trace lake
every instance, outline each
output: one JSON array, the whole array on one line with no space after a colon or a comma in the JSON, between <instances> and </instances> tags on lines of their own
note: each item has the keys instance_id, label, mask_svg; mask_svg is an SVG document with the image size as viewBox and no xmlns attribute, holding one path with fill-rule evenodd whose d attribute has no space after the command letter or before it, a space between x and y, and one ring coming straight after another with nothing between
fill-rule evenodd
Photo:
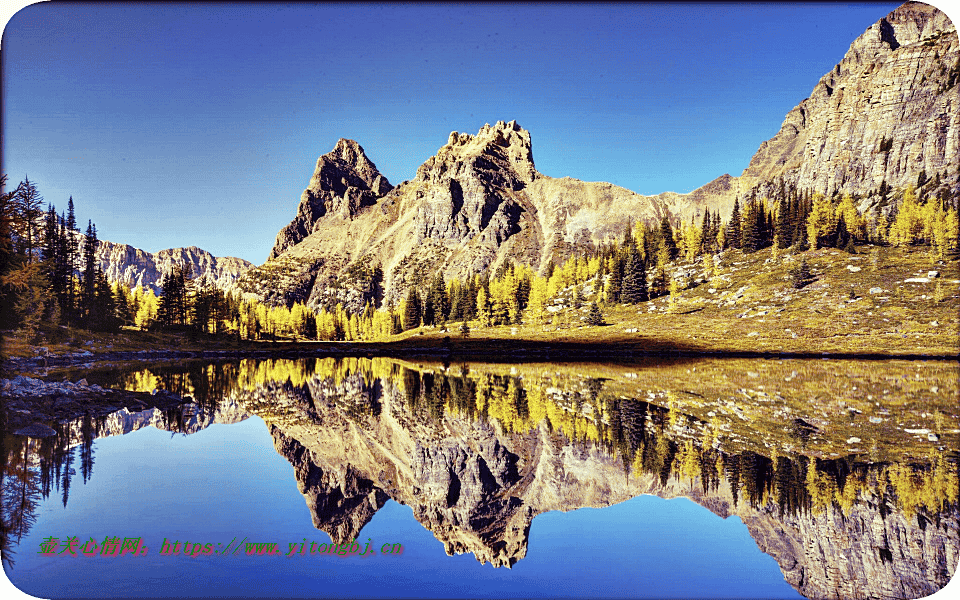
<instances>
[{"instance_id":1,"label":"lake","mask_svg":"<svg viewBox=\"0 0 960 600\"><path fill-rule=\"evenodd\" d=\"M53 437L35 439L4 432L3 503L5 574L20 590L43 598L198 596L299 597L698 597L785 598L924 597L946 585L960 560L957 461L960 442L956 361L653 359L621 363L436 363L380 358L318 358L123 365L50 375L164 397L163 405L120 394L99 414L58 413Z\"/></svg>"}]
</instances>

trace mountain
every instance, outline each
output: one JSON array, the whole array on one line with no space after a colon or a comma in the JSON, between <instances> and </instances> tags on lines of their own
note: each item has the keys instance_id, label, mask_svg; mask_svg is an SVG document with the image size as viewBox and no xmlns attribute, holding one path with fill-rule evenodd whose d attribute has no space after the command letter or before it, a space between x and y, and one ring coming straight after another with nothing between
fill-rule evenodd
<instances>
[{"instance_id":1,"label":"mountain","mask_svg":"<svg viewBox=\"0 0 960 600\"><path fill-rule=\"evenodd\" d=\"M196 247L166 249L153 254L129 245L100 240L97 249L97 259L101 270L110 281L119 281L132 288L138 285L159 293L163 275L171 270L174 265L189 266L193 275L199 283L224 289L231 289L238 277L255 266L247 260L231 257L216 257L207 251Z\"/></svg>"},{"instance_id":2,"label":"mountain","mask_svg":"<svg viewBox=\"0 0 960 600\"><path fill-rule=\"evenodd\" d=\"M311 183L302 195L296 219L281 231L269 261L241 277L237 286L277 304L304 300L313 307L340 303L359 311L370 298L396 304L410 285L422 285L438 271L447 279L468 275L512 261L542 270L552 261L560 263L575 252L598 247L601 242L620 237L637 219L656 223L664 216L687 218L697 213L708 188L712 202L732 205L736 191L727 175L690 194L667 193L647 197L608 183L549 177L537 172L533 161L531 135L514 121L483 127L476 135L453 132L444 146L419 167L415 178L391 188L357 143L341 139L332 152L319 158Z\"/></svg>"},{"instance_id":3,"label":"mountain","mask_svg":"<svg viewBox=\"0 0 960 600\"><path fill-rule=\"evenodd\" d=\"M923 183L922 193L960 193L960 175L956 164L960 124L956 86L960 73L956 28L943 13L930 5L908 2L884 17L854 41L846 55L787 116L779 132L761 146L739 178L725 175L686 195L668 192L646 197L609 183L547 177L535 170L530 133L513 121L484 127L475 135L453 132L437 153L418 168L415 178L391 188L357 143L341 139L333 151L321 157L300 202L296 218L280 232L269 261L238 279L238 287L276 305L304 301L313 307L343 304L356 313L369 301L396 305L410 286L423 286L438 272L447 280L495 268L512 261L543 271L550 264L620 236L637 220L652 224L667 216L675 224L708 211L728 217L734 201L755 192L770 197L782 183L826 194L841 192L857 195L862 210L889 210L884 185L895 190Z\"/></svg>"},{"instance_id":4,"label":"mountain","mask_svg":"<svg viewBox=\"0 0 960 600\"><path fill-rule=\"evenodd\" d=\"M332 152L319 158L308 188L303 192L295 219L280 231L269 258L274 258L290 247L297 244L313 232L313 228L324 215L331 213L350 219L361 209L373 204L393 187L366 156L362 147L353 140L340 139Z\"/></svg>"},{"instance_id":5,"label":"mountain","mask_svg":"<svg viewBox=\"0 0 960 600\"><path fill-rule=\"evenodd\" d=\"M798 186L829 194L839 191L864 196L875 194L882 182L895 189L917 184L921 174L932 180L938 173L943 184L955 194L959 191L957 160L960 153L960 101L956 88L960 72L957 30L944 13L926 4L909 1L878 21L857 38L841 61L817 83L810 95L788 113L778 134L762 144L741 177L751 183L781 178Z\"/></svg>"}]
</instances>

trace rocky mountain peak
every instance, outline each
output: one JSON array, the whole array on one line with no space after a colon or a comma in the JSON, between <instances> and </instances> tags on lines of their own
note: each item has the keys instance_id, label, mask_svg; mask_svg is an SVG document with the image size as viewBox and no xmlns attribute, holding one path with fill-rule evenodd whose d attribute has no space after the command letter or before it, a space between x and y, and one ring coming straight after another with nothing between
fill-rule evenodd
<instances>
[{"instance_id":1,"label":"rocky mountain peak","mask_svg":"<svg viewBox=\"0 0 960 600\"><path fill-rule=\"evenodd\" d=\"M279 232L269 258L274 258L287 249L297 244L312 233L318 220L326 214L336 215L343 219L351 219L363 208L374 204L394 187L379 171L376 166L366 155L362 147L356 141L340 138L332 151L319 157L308 186L302 194L296 218Z\"/></svg>"},{"instance_id":2,"label":"rocky mountain peak","mask_svg":"<svg viewBox=\"0 0 960 600\"><path fill-rule=\"evenodd\" d=\"M476 135L465 133L451 132L446 145L440 148L435 156L430 158L418 169L417 178L423 180L439 177L456 165L470 162L480 157L486 157L481 166L487 164L486 160L490 159L514 172L523 182L532 182L537 176L532 154L532 145L530 133L513 120L507 122L499 121L494 125L485 124Z\"/></svg>"}]
</instances>

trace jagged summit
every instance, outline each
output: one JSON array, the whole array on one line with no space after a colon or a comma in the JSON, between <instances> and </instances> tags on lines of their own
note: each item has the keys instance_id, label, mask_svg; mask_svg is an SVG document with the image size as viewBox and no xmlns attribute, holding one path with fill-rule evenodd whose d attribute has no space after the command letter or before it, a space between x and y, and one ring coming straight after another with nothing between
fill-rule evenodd
<instances>
[{"instance_id":1,"label":"jagged summit","mask_svg":"<svg viewBox=\"0 0 960 600\"><path fill-rule=\"evenodd\" d=\"M839 192L858 196L863 211L889 211L896 198L885 191L923 185L923 195L960 192L956 160L960 152L960 63L956 30L945 14L928 5L910 1L876 22L854 41L841 61L817 82L810 95L787 114L777 135L762 144L740 177L724 175L687 194L667 192L647 197L608 183L549 177L535 170L530 133L514 121L485 125L475 134L452 132L442 146L418 168L415 178L392 189L356 142L340 140L333 152L321 157L293 222L280 232L270 261L245 277L241 287L272 303L304 301L310 306L343 307L357 313L367 305L396 306L410 287L422 288L437 274L449 281L512 263L526 265L541 272L577 253L594 251L603 243L620 237L636 221L652 223L668 218L675 224L710 214L728 216L736 199L773 197L787 186L829 195Z\"/></svg>"},{"instance_id":2,"label":"jagged summit","mask_svg":"<svg viewBox=\"0 0 960 600\"><path fill-rule=\"evenodd\" d=\"M361 145L353 140L340 138L332 151L319 158L309 184L302 194L296 218L279 232L269 258L274 258L287 249L297 244L312 233L318 219L329 213L350 220L364 207L374 204L393 187L366 155Z\"/></svg>"},{"instance_id":3,"label":"jagged summit","mask_svg":"<svg viewBox=\"0 0 960 600\"><path fill-rule=\"evenodd\" d=\"M537 175L533 159L531 137L529 132L512 120L508 122L499 121L493 126L486 124L475 136L467 133L451 132L447 142L437 153L417 169L417 180L437 180L454 164L463 163L481 156L494 162L490 165L503 167L517 175L521 181L529 183L535 179ZM479 168L484 168L487 164L481 163Z\"/></svg>"}]
</instances>

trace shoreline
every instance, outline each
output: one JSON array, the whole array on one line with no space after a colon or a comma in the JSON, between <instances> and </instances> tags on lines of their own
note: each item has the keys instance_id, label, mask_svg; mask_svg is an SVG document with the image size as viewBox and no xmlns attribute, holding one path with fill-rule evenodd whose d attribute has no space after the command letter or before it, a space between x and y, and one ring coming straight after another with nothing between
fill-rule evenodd
<instances>
[{"instance_id":1,"label":"shoreline","mask_svg":"<svg viewBox=\"0 0 960 600\"><path fill-rule=\"evenodd\" d=\"M874 351L856 352L823 351L817 352L777 349L738 350L699 348L662 342L639 341L598 343L582 343L560 340L551 342L520 339L455 339L447 337L442 339L430 338L389 342L321 341L275 342L251 342L247 348L182 350L158 350L83 352L54 355L9 358L2 363L2 372L13 375L57 368L94 368L102 363L121 362L148 362L174 360L218 360L343 357L362 357L385 356L395 358L432 358L443 361L462 360L496 363L543 361L584 362L600 359L615 362L629 361L634 359L717 358L775 360L863 360L960 361L960 354L912 352L895 353Z\"/></svg>"}]
</instances>

